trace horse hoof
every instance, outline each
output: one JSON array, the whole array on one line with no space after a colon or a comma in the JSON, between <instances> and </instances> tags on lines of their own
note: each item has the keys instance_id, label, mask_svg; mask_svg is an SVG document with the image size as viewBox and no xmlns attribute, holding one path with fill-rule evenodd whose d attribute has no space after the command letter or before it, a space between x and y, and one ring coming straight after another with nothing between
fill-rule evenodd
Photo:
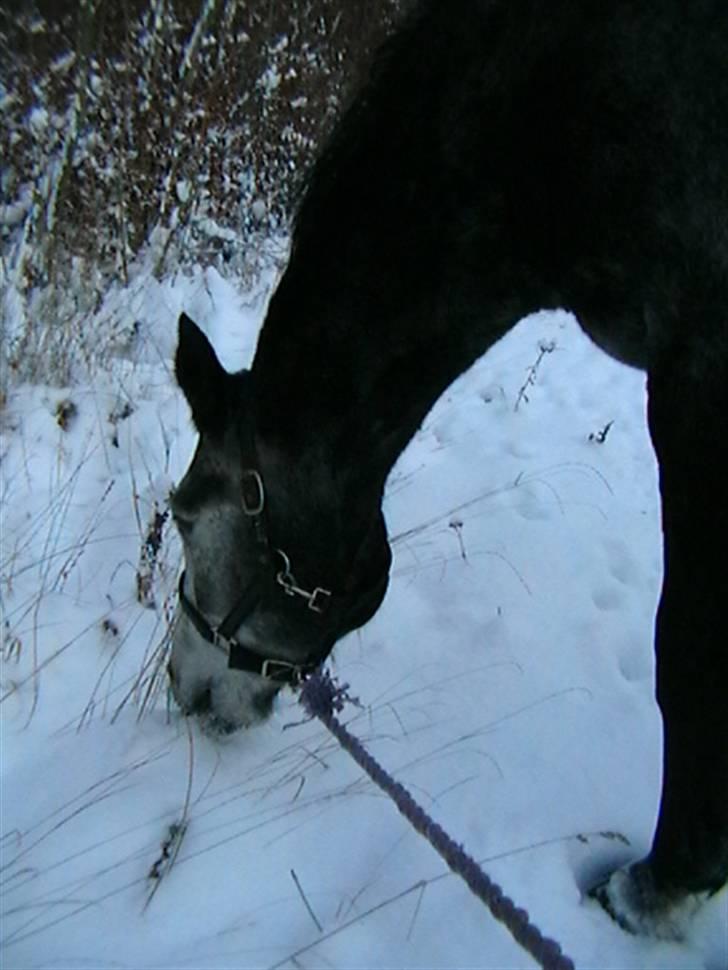
<instances>
[{"instance_id":1,"label":"horse hoof","mask_svg":"<svg viewBox=\"0 0 728 970\"><path fill-rule=\"evenodd\" d=\"M652 870L648 863L643 861L615 872L606 880L593 887L589 892L589 896L596 900L614 921L625 930L633 934L650 936L662 940L683 941L690 921L707 897L707 893L681 893L674 890L661 890L656 886Z\"/></svg>"}]
</instances>

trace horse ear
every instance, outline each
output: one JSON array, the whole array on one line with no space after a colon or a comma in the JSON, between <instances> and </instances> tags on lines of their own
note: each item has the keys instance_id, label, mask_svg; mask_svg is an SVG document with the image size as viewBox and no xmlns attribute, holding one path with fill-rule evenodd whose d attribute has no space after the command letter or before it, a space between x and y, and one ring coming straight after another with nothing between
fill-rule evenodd
<instances>
[{"instance_id":1,"label":"horse ear","mask_svg":"<svg viewBox=\"0 0 728 970\"><path fill-rule=\"evenodd\" d=\"M202 330L184 312L179 316L178 329L178 343L175 360L175 370L177 381L191 408L193 420L199 431L219 428L224 420L224 410L226 397L225 388L229 375L220 364L212 346Z\"/></svg>"}]
</instances>

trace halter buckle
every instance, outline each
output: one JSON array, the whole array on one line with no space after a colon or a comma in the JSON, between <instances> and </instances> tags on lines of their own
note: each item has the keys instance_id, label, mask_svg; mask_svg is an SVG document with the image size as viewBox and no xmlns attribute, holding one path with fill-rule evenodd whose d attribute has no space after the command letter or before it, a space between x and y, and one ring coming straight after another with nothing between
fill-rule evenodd
<instances>
[{"instance_id":1,"label":"halter buckle","mask_svg":"<svg viewBox=\"0 0 728 970\"><path fill-rule=\"evenodd\" d=\"M267 659L262 662L260 672L261 676L274 681L288 684L292 686L296 686L301 683L305 675L305 668L300 665L277 659Z\"/></svg>"},{"instance_id":2,"label":"halter buckle","mask_svg":"<svg viewBox=\"0 0 728 970\"><path fill-rule=\"evenodd\" d=\"M237 641L233 638L226 637L220 633L218 628L215 627L210 629L212 634L211 641L212 645L223 652L229 657L234 647L238 646Z\"/></svg>"}]
</instances>

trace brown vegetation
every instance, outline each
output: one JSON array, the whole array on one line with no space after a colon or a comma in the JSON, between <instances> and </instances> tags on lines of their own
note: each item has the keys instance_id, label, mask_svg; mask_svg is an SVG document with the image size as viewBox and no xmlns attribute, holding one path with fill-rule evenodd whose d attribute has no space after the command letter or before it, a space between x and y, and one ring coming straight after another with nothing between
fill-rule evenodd
<instances>
[{"instance_id":1,"label":"brown vegetation","mask_svg":"<svg viewBox=\"0 0 728 970\"><path fill-rule=\"evenodd\" d=\"M0 101L4 123L0 127L0 248L5 316L10 295L23 303L28 327L53 327L69 315L92 312L112 280L128 281L133 261L146 250L157 273L197 262L250 278L259 270L261 241L286 228L297 190L319 144L404 4L401 0L293 0L285 4L262 0L124 0L118 5L95 0L37 0L30 4L0 4ZM22 373L26 356L49 354L48 341L26 334L3 347L4 365Z\"/></svg>"}]
</instances>

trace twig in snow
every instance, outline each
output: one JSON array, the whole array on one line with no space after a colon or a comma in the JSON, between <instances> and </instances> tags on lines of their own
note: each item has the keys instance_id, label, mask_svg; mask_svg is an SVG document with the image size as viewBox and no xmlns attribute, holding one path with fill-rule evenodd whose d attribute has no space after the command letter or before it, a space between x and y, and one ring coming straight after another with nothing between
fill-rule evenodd
<instances>
[{"instance_id":1,"label":"twig in snow","mask_svg":"<svg viewBox=\"0 0 728 970\"><path fill-rule=\"evenodd\" d=\"M278 970L307 952L324 942L343 932L378 911L385 908L421 888L422 880L418 882L401 892L371 907L364 912L354 917L335 929L309 944L302 946L298 950L272 965L268 970ZM450 875L449 871L444 875Z\"/></svg>"},{"instance_id":2,"label":"twig in snow","mask_svg":"<svg viewBox=\"0 0 728 970\"><path fill-rule=\"evenodd\" d=\"M591 442L602 444L606 441L609 432L615 421L611 420L599 431L590 433L587 439Z\"/></svg>"},{"instance_id":3,"label":"twig in snow","mask_svg":"<svg viewBox=\"0 0 728 970\"><path fill-rule=\"evenodd\" d=\"M528 368L526 380L519 391L515 405L514 410L517 411L521 402L529 403L529 399L527 393L528 388L535 385L538 370L544 357L548 354L552 353L556 348L556 341L539 341L539 354L535 362Z\"/></svg>"},{"instance_id":4,"label":"twig in snow","mask_svg":"<svg viewBox=\"0 0 728 970\"><path fill-rule=\"evenodd\" d=\"M187 830L187 823L183 821L171 823L167 835L161 845L161 853L152 866L148 874L149 880L154 880L154 884L145 904L144 911L148 908L164 876L170 871L176 860L182 840Z\"/></svg>"},{"instance_id":5,"label":"twig in snow","mask_svg":"<svg viewBox=\"0 0 728 970\"><path fill-rule=\"evenodd\" d=\"M406 938L408 942L411 938L414 928L421 906L424 894L427 884L425 880L420 881L420 893L417 900Z\"/></svg>"},{"instance_id":6,"label":"twig in snow","mask_svg":"<svg viewBox=\"0 0 728 970\"><path fill-rule=\"evenodd\" d=\"M162 544L164 527L169 516L169 507L160 510L155 502L142 544L136 577L137 593L137 599L144 606L153 610L156 606L154 591L154 583L158 559Z\"/></svg>"},{"instance_id":7,"label":"twig in snow","mask_svg":"<svg viewBox=\"0 0 728 970\"><path fill-rule=\"evenodd\" d=\"M154 862L148 874L148 878L154 881L142 911L147 911L163 879L173 867L189 825L189 811L194 772L194 742L189 722L186 722L188 735L189 751L189 767L186 794L180 819L170 824L167 837L162 843L160 856Z\"/></svg>"},{"instance_id":8,"label":"twig in snow","mask_svg":"<svg viewBox=\"0 0 728 970\"><path fill-rule=\"evenodd\" d=\"M465 561L467 561L467 556L462 535L463 523L461 519L454 519L449 522L449 526L456 534L460 548L461 558Z\"/></svg>"},{"instance_id":9,"label":"twig in snow","mask_svg":"<svg viewBox=\"0 0 728 970\"><path fill-rule=\"evenodd\" d=\"M323 927L314 912L301 886L300 882L294 869L290 869L290 874L305 906L312 920L320 933L323 933Z\"/></svg>"}]
</instances>

